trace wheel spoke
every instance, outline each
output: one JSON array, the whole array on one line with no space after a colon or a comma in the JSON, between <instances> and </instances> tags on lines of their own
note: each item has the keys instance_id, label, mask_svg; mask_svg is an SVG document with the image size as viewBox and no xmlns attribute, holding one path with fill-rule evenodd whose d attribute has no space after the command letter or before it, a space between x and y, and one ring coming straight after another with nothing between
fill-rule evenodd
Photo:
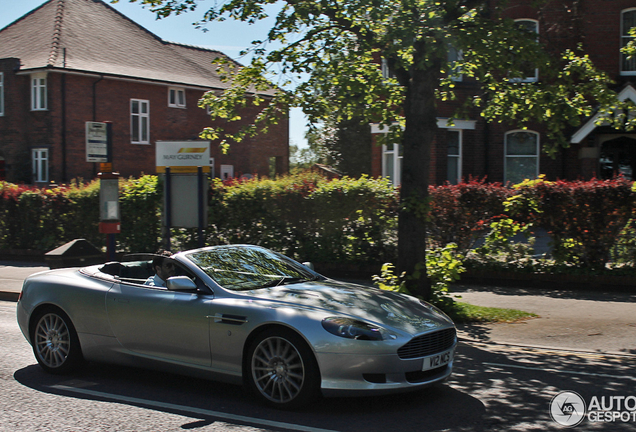
<instances>
[{"instance_id":1,"label":"wheel spoke","mask_svg":"<svg viewBox=\"0 0 636 432\"><path fill-rule=\"evenodd\" d=\"M53 312L42 317L38 323L34 333L34 341L36 352L38 356L45 366L52 368L56 368L63 365L70 354L71 345L70 332L64 320Z\"/></svg>"},{"instance_id":2,"label":"wheel spoke","mask_svg":"<svg viewBox=\"0 0 636 432\"><path fill-rule=\"evenodd\" d=\"M305 376L302 359L293 344L280 337L272 337L262 341L256 348L252 357L251 369L255 384L260 393L268 399L275 402L282 403L291 401L300 393Z\"/></svg>"}]
</instances>

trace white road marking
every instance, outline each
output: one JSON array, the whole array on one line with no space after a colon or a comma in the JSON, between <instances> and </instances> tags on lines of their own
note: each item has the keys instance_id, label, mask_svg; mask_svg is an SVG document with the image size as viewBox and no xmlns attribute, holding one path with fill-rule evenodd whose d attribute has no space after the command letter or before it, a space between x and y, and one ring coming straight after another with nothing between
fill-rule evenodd
<instances>
[{"instance_id":1,"label":"white road marking","mask_svg":"<svg viewBox=\"0 0 636 432\"><path fill-rule=\"evenodd\" d=\"M167 403L145 399L130 397L91 390L72 387L61 385L54 385L49 388L96 397L109 399L120 402L139 404L164 409L180 411L186 413L191 413L214 418L225 421L230 421L242 423L246 423L259 426L264 426L306 432L336 432L336 431L293 424L273 421L231 414L181 405Z\"/></svg>"},{"instance_id":2,"label":"white road marking","mask_svg":"<svg viewBox=\"0 0 636 432\"><path fill-rule=\"evenodd\" d=\"M584 372L568 371L546 368L531 367L516 365L484 362L483 364L487 366L492 366L502 368L512 368L548 372L552 372L564 374L581 375L599 377L608 378L623 379L636 380L636 377L627 376L623 375L619 376L618 375L600 374Z\"/></svg>"}]
</instances>

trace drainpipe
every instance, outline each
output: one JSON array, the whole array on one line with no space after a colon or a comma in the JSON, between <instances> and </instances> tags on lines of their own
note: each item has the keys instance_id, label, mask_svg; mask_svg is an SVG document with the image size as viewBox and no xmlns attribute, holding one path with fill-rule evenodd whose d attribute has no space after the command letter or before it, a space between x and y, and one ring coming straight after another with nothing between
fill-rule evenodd
<instances>
[{"instance_id":1,"label":"drainpipe","mask_svg":"<svg viewBox=\"0 0 636 432\"><path fill-rule=\"evenodd\" d=\"M99 79L93 83L93 87L92 96L93 100L92 117L92 121L95 122L97 121L96 116L96 85L105 78L101 74Z\"/></svg>"},{"instance_id":2,"label":"drainpipe","mask_svg":"<svg viewBox=\"0 0 636 432\"><path fill-rule=\"evenodd\" d=\"M61 172L62 182L65 183L68 181L67 176L67 165L66 150L67 150L66 133L66 73L62 73L61 80L61 140L62 162L62 174ZM63 67L66 68L66 48L63 48Z\"/></svg>"},{"instance_id":3,"label":"drainpipe","mask_svg":"<svg viewBox=\"0 0 636 432\"><path fill-rule=\"evenodd\" d=\"M98 83L104 79L104 75L100 75L99 79L94 82L92 86L92 120L93 122L97 122L96 113L97 106L96 95L96 87ZM93 177L94 179L97 175L97 163L93 162Z\"/></svg>"}]
</instances>

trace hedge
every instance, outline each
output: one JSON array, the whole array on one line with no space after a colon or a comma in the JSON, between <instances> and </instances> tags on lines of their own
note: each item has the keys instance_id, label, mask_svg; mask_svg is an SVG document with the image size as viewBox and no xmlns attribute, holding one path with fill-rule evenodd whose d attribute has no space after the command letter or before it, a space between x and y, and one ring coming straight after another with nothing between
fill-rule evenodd
<instances>
[{"instance_id":1,"label":"hedge","mask_svg":"<svg viewBox=\"0 0 636 432\"><path fill-rule=\"evenodd\" d=\"M246 243L263 245L298 259L326 263L344 263L356 265L380 265L385 262L395 262L397 250L397 219L399 191L385 180L368 178L328 180L312 172L275 179L212 181L209 192L209 222L205 232L206 244ZM480 180L471 180L465 183L430 187L428 226L431 247L456 243L459 253L466 253L489 231L494 221L509 219L511 223L545 228L551 237L554 259L574 266L597 269L611 261L634 267L636 259L636 223L632 221L636 196L631 182L621 178L606 181L548 182L542 179L522 183L513 189ZM46 188L38 188L0 182L0 250L30 249L45 252L75 238L86 238L98 247L104 247L105 236L98 232L99 182L93 181ZM161 243L161 210L162 184L158 176L144 176L137 179L121 179L120 186L122 233L117 236L118 252L144 252L157 250ZM172 230L173 250L179 250L196 245L195 230Z\"/></svg>"}]
</instances>

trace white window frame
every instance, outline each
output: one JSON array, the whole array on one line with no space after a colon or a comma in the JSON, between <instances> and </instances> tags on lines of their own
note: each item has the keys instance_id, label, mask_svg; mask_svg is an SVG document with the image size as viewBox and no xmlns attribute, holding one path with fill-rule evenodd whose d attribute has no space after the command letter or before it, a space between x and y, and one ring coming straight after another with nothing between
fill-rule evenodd
<instances>
[{"instance_id":1,"label":"white window frame","mask_svg":"<svg viewBox=\"0 0 636 432\"><path fill-rule=\"evenodd\" d=\"M534 76L530 76L523 78L515 78L510 81L514 82L519 82L524 83L537 82L539 78L538 68L535 68ZM539 21L534 19L526 18L522 18L520 19L515 19L514 21L515 23L526 22L531 22L535 24L535 29L537 36L537 41L539 37Z\"/></svg>"},{"instance_id":2,"label":"white window frame","mask_svg":"<svg viewBox=\"0 0 636 432\"><path fill-rule=\"evenodd\" d=\"M447 151L447 163L450 164L450 160L452 157L457 165L457 179L450 179L448 169L447 172L447 180L452 184L459 184L462 180L463 151L463 130L456 128L449 128L448 132L458 132L458 155L452 155L448 154L448 148Z\"/></svg>"},{"instance_id":3,"label":"white window frame","mask_svg":"<svg viewBox=\"0 0 636 432\"><path fill-rule=\"evenodd\" d=\"M0 72L0 116L4 116L5 112L4 107L4 93L5 95L4 86L4 76L3 72Z\"/></svg>"},{"instance_id":4,"label":"white window frame","mask_svg":"<svg viewBox=\"0 0 636 432\"><path fill-rule=\"evenodd\" d=\"M49 148L34 148L31 150L32 168L32 174L34 182L42 183L49 181Z\"/></svg>"},{"instance_id":5,"label":"white window frame","mask_svg":"<svg viewBox=\"0 0 636 432\"><path fill-rule=\"evenodd\" d=\"M234 165L222 164L220 166L220 176L221 180L228 180L234 178Z\"/></svg>"},{"instance_id":6,"label":"white window frame","mask_svg":"<svg viewBox=\"0 0 636 432\"><path fill-rule=\"evenodd\" d=\"M37 73L35 74L31 74L31 111L44 111L48 109L47 102L47 73Z\"/></svg>"},{"instance_id":7,"label":"white window frame","mask_svg":"<svg viewBox=\"0 0 636 432\"><path fill-rule=\"evenodd\" d=\"M521 158L531 158L536 160L536 168L534 174L534 178L529 180L532 180L538 178L540 165L540 134L537 132L529 130L512 130L505 133L504 138L504 184L510 183L515 184L520 182L508 179L508 167L511 160ZM536 136L536 146L534 154L520 155L508 155L508 137L511 135L518 133L527 133Z\"/></svg>"},{"instance_id":8,"label":"white window frame","mask_svg":"<svg viewBox=\"0 0 636 432\"><path fill-rule=\"evenodd\" d=\"M400 153L400 145L397 144L382 145L382 176L389 179L393 185L397 187L401 184L402 164L403 157ZM390 160L386 160L389 158L390 156Z\"/></svg>"},{"instance_id":9,"label":"white window frame","mask_svg":"<svg viewBox=\"0 0 636 432\"><path fill-rule=\"evenodd\" d=\"M148 100L134 99L130 99L131 127L131 143L136 144L150 144L150 137L149 102ZM134 112L133 108L135 103L138 103L138 112ZM135 136L135 124L137 127L137 136ZM145 104L146 109L144 113L142 108ZM144 134L144 125L145 127L145 137Z\"/></svg>"},{"instance_id":10,"label":"white window frame","mask_svg":"<svg viewBox=\"0 0 636 432\"><path fill-rule=\"evenodd\" d=\"M621 21L620 25L621 31L621 43L620 47L622 48L633 38L628 34L629 29L625 27L625 14L630 13L636 14L636 8L629 8L621 11ZM620 63L619 67L621 76L632 76L636 75L636 58L629 59L629 63L632 65L633 69L628 70L624 70L626 55L620 52Z\"/></svg>"},{"instance_id":11,"label":"white window frame","mask_svg":"<svg viewBox=\"0 0 636 432\"><path fill-rule=\"evenodd\" d=\"M168 88L168 107L185 108L186 106L186 100L185 89L181 88L173 87Z\"/></svg>"},{"instance_id":12,"label":"white window frame","mask_svg":"<svg viewBox=\"0 0 636 432\"><path fill-rule=\"evenodd\" d=\"M388 62L386 58L382 58L381 61L381 70L382 76L384 79L395 78L395 75L393 71L389 66Z\"/></svg>"}]
</instances>

